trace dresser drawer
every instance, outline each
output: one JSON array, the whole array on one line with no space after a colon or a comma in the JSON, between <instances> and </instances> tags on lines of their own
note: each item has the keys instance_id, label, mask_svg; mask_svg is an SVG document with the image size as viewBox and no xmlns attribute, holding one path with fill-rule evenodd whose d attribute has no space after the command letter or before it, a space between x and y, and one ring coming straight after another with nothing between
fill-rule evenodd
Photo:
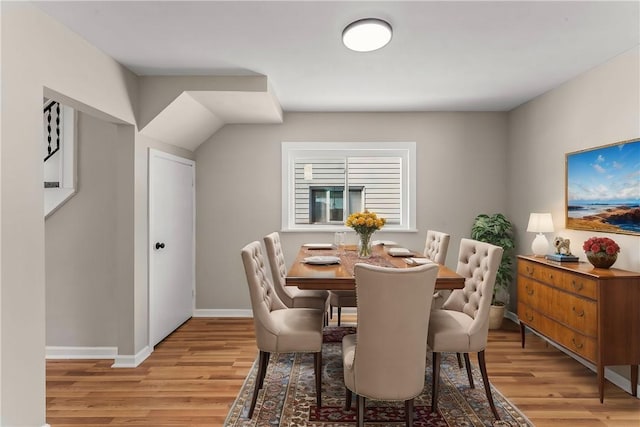
<instances>
[{"instance_id":1,"label":"dresser drawer","mask_svg":"<svg viewBox=\"0 0 640 427\"><path fill-rule=\"evenodd\" d=\"M563 280L560 286L567 291L582 296L593 299L597 299L597 281L586 277L568 273L563 273Z\"/></svg>"},{"instance_id":2,"label":"dresser drawer","mask_svg":"<svg viewBox=\"0 0 640 427\"><path fill-rule=\"evenodd\" d=\"M522 276L537 280L546 284L561 287L563 282L563 272L559 270L531 262L523 261L518 263L518 273Z\"/></svg>"},{"instance_id":3,"label":"dresser drawer","mask_svg":"<svg viewBox=\"0 0 640 427\"><path fill-rule=\"evenodd\" d=\"M554 332L554 336L549 336L555 341L561 344L569 350L581 356L590 362L595 363L596 357L597 339L590 337L588 337L562 325L556 323Z\"/></svg>"},{"instance_id":4,"label":"dresser drawer","mask_svg":"<svg viewBox=\"0 0 640 427\"><path fill-rule=\"evenodd\" d=\"M553 301L551 305L550 317L551 317L585 335L596 338L597 334L597 306L596 302L585 298L575 296L562 291L556 290L553 295Z\"/></svg>"},{"instance_id":5,"label":"dresser drawer","mask_svg":"<svg viewBox=\"0 0 640 427\"><path fill-rule=\"evenodd\" d=\"M544 313L549 313L552 309L552 288L541 284L531 279L521 276L518 279L518 301L524 304Z\"/></svg>"},{"instance_id":6,"label":"dresser drawer","mask_svg":"<svg viewBox=\"0 0 640 427\"><path fill-rule=\"evenodd\" d=\"M529 306L518 302L518 318L528 326L550 339L558 343L589 361L595 363L596 351L596 339L582 334L562 325L555 321L538 312Z\"/></svg>"}]
</instances>

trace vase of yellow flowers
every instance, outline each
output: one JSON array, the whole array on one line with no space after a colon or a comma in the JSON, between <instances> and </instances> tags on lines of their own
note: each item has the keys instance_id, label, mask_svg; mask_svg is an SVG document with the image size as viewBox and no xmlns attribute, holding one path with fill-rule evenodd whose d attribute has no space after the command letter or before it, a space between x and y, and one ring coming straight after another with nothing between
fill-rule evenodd
<instances>
[{"instance_id":1,"label":"vase of yellow flowers","mask_svg":"<svg viewBox=\"0 0 640 427\"><path fill-rule=\"evenodd\" d=\"M352 214L346 220L345 225L354 229L358 236L358 256L361 258L369 258L372 254L372 249L371 238L374 232L382 228L387 221L383 218L378 217L376 213L365 210L365 211Z\"/></svg>"}]
</instances>

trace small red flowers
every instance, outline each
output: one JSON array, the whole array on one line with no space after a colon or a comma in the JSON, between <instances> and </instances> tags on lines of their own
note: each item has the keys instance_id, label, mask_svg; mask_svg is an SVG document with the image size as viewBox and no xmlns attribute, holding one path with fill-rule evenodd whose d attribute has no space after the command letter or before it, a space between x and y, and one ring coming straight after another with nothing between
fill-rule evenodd
<instances>
[{"instance_id":1,"label":"small red flowers","mask_svg":"<svg viewBox=\"0 0 640 427\"><path fill-rule=\"evenodd\" d=\"M620 248L618 244L610 238L602 237L593 237L585 241L583 245L583 250L587 252L600 253L604 253L608 255L612 255L616 254L620 252Z\"/></svg>"}]
</instances>

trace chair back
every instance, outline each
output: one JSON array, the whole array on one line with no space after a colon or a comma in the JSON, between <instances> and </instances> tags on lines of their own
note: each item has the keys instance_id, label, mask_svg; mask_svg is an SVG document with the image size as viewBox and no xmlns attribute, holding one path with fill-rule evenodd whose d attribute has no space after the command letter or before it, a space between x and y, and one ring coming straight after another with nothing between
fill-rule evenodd
<instances>
[{"instance_id":1,"label":"chair back","mask_svg":"<svg viewBox=\"0 0 640 427\"><path fill-rule=\"evenodd\" d=\"M432 230L428 230L427 232L424 251L424 256L439 264L444 265L446 258L450 239L450 235L442 232Z\"/></svg>"},{"instance_id":2,"label":"chair back","mask_svg":"<svg viewBox=\"0 0 640 427\"><path fill-rule=\"evenodd\" d=\"M456 272L465 278L465 287L460 290L454 290L444 304L443 309L463 312L475 320L471 322L468 332L476 346L472 342L472 348L481 345L486 345L489 323L489 313L497 271L501 261L503 252L502 248L491 244L470 239L463 238L461 241Z\"/></svg>"},{"instance_id":3,"label":"chair back","mask_svg":"<svg viewBox=\"0 0 640 427\"><path fill-rule=\"evenodd\" d=\"M278 332L278 328L275 321L271 318L271 312L275 310L286 309L286 307L275 292L270 278L268 277L260 242L255 241L243 247L241 254L244 267L251 300L256 336L257 345L260 350L267 351L276 347Z\"/></svg>"},{"instance_id":4,"label":"chair back","mask_svg":"<svg viewBox=\"0 0 640 427\"><path fill-rule=\"evenodd\" d=\"M430 264L404 269L388 268L359 263L355 265L354 271L356 283L357 307L358 312L357 341L354 358L355 392L364 397L383 400L409 400L420 394L424 385L429 315L438 269L437 264Z\"/></svg>"},{"instance_id":5,"label":"chair back","mask_svg":"<svg viewBox=\"0 0 640 427\"><path fill-rule=\"evenodd\" d=\"M288 307L293 307L294 304L292 295L286 285L286 276L287 272L286 261L282 250L280 237L278 232L273 232L264 237L264 241L268 260L273 280L274 288L276 293L282 302Z\"/></svg>"}]
</instances>

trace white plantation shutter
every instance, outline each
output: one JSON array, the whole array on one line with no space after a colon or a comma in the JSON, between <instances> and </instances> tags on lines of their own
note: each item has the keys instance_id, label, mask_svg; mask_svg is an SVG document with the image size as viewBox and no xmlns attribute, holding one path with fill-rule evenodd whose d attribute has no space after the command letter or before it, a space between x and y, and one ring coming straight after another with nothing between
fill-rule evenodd
<instances>
[{"instance_id":1,"label":"white plantation shutter","mask_svg":"<svg viewBox=\"0 0 640 427\"><path fill-rule=\"evenodd\" d=\"M402 162L400 157L348 157L348 180L349 186L362 186L364 190L364 208L373 212L386 219L388 224L399 224L401 215L402 178L401 174Z\"/></svg>"}]
</instances>

